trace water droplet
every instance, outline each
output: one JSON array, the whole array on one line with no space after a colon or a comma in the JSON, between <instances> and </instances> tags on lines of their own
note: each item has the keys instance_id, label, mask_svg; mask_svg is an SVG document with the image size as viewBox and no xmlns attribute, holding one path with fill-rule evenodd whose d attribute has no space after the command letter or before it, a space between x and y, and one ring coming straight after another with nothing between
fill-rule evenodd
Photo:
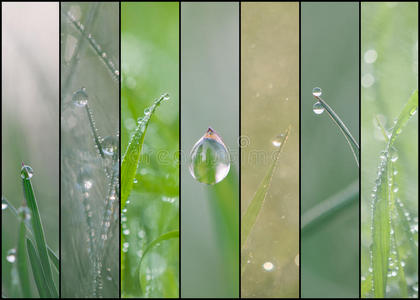
<instances>
[{"instance_id":1,"label":"water droplet","mask_svg":"<svg viewBox=\"0 0 420 300\"><path fill-rule=\"evenodd\" d=\"M23 165L21 171L21 178L24 179L31 179L33 176L33 171L32 167L31 167L27 165Z\"/></svg>"},{"instance_id":2,"label":"water droplet","mask_svg":"<svg viewBox=\"0 0 420 300\"><path fill-rule=\"evenodd\" d=\"M270 262L265 262L263 265L264 270L267 271L272 271L274 268L274 264Z\"/></svg>"},{"instance_id":3,"label":"water droplet","mask_svg":"<svg viewBox=\"0 0 420 300\"><path fill-rule=\"evenodd\" d=\"M8 208L8 206L7 202L3 199L2 200L2 210L4 210Z\"/></svg>"},{"instance_id":4,"label":"water droplet","mask_svg":"<svg viewBox=\"0 0 420 300\"><path fill-rule=\"evenodd\" d=\"M297 254L294 260L295 263L298 267L299 265L299 254Z\"/></svg>"},{"instance_id":5,"label":"water droplet","mask_svg":"<svg viewBox=\"0 0 420 300\"><path fill-rule=\"evenodd\" d=\"M13 263L16 261L16 250L17 249L13 248L9 250L8 250L7 254L6 259L8 262Z\"/></svg>"},{"instance_id":6,"label":"water droplet","mask_svg":"<svg viewBox=\"0 0 420 300\"><path fill-rule=\"evenodd\" d=\"M414 107L410 110L409 114L410 112L410 116L413 116L417 111L417 109L418 108Z\"/></svg>"},{"instance_id":7,"label":"water droplet","mask_svg":"<svg viewBox=\"0 0 420 300\"><path fill-rule=\"evenodd\" d=\"M82 88L73 93L72 100L75 105L79 107L85 107L88 102L88 94L86 93L86 89L87 88L83 87Z\"/></svg>"},{"instance_id":8,"label":"water droplet","mask_svg":"<svg viewBox=\"0 0 420 300\"><path fill-rule=\"evenodd\" d=\"M393 152L391 156L391 160L392 162L396 162L397 161L399 157L397 152Z\"/></svg>"},{"instance_id":9,"label":"water droplet","mask_svg":"<svg viewBox=\"0 0 420 300\"><path fill-rule=\"evenodd\" d=\"M81 169L78 176L77 180L78 184L82 191L82 193L88 193L88 191L92 188L93 184L93 181L90 174L89 170L85 169Z\"/></svg>"},{"instance_id":10,"label":"water droplet","mask_svg":"<svg viewBox=\"0 0 420 300\"><path fill-rule=\"evenodd\" d=\"M30 209L26 206L21 206L17 211L21 218L25 220L30 220L31 218L31 213Z\"/></svg>"},{"instance_id":11,"label":"water droplet","mask_svg":"<svg viewBox=\"0 0 420 300\"><path fill-rule=\"evenodd\" d=\"M372 49L368 50L364 53L364 61L369 64L371 64L375 62L378 56L376 50Z\"/></svg>"},{"instance_id":12,"label":"water droplet","mask_svg":"<svg viewBox=\"0 0 420 300\"><path fill-rule=\"evenodd\" d=\"M102 146L103 153L106 155L111 156L117 151L118 143L119 142L116 137L112 136L108 136L104 138L101 144Z\"/></svg>"},{"instance_id":13,"label":"water droplet","mask_svg":"<svg viewBox=\"0 0 420 300\"><path fill-rule=\"evenodd\" d=\"M129 235L130 234L130 230L129 229L125 229L124 231L123 229L123 234L125 235Z\"/></svg>"},{"instance_id":14,"label":"water droplet","mask_svg":"<svg viewBox=\"0 0 420 300\"><path fill-rule=\"evenodd\" d=\"M322 94L322 89L318 87L314 87L316 88L313 88L312 93L314 97L320 97Z\"/></svg>"},{"instance_id":15,"label":"water droplet","mask_svg":"<svg viewBox=\"0 0 420 300\"><path fill-rule=\"evenodd\" d=\"M193 147L190 154L190 161L189 170L194 179L202 183L209 184L215 184L223 180L229 172L230 168L230 156L227 148L218 134L210 128L209 128L203 137L199 139L197 143Z\"/></svg>"},{"instance_id":16,"label":"water droplet","mask_svg":"<svg viewBox=\"0 0 420 300\"><path fill-rule=\"evenodd\" d=\"M169 93L168 95L167 93L163 95L163 101L168 101L170 98Z\"/></svg>"},{"instance_id":17,"label":"water droplet","mask_svg":"<svg viewBox=\"0 0 420 300\"><path fill-rule=\"evenodd\" d=\"M133 181L134 184L138 183L138 181L135 177Z\"/></svg>"},{"instance_id":18,"label":"water droplet","mask_svg":"<svg viewBox=\"0 0 420 300\"><path fill-rule=\"evenodd\" d=\"M362 85L364 88L368 88L372 86L375 82L375 77L371 74L370 73L363 75L363 76L361 80Z\"/></svg>"},{"instance_id":19,"label":"water droplet","mask_svg":"<svg viewBox=\"0 0 420 300\"><path fill-rule=\"evenodd\" d=\"M150 108L146 108L144 111L145 116L146 115L149 115L150 113Z\"/></svg>"},{"instance_id":20,"label":"water droplet","mask_svg":"<svg viewBox=\"0 0 420 300\"><path fill-rule=\"evenodd\" d=\"M284 139L284 134L280 134L276 136L272 141L273 146L278 147L280 147Z\"/></svg>"},{"instance_id":21,"label":"water droplet","mask_svg":"<svg viewBox=\"0 0 420 300\"><path fill-rule=\"evenodd\" d=\"M394 185L393 192L396 193L399 191L399 187L396 185Z\"/></svg>"},{"instance_id":22,"label":"water droplet","mask_svg":"<svg viewBox=\"0 0 420 300\"><path fill-rule=\"evenodd\" d=\"M322 104L320 103L322 102L317 101L319 102L314 103L313 108L314 113L320 115L318 114L322 114L324 112L324 108Z\"/></svg>"}]
</instances>

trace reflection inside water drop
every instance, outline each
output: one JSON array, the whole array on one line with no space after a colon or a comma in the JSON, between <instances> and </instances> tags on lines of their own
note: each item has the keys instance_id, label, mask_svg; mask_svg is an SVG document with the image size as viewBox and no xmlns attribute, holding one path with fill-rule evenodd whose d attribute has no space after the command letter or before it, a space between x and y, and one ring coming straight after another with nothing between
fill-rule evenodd
<instances>
[{"instance_id":1,"label":"reflection inside water drop","mask_svg":"<svg viewBox=\"0 0 420 300\"><path fill-rule=\"evenodd\" d=\"M194 145L191 151L189 169L193 178L202 183L208 184L210 185L215 184L223 180L229 172L230 168L230 156L227 148L218 134L210 128L209 128L202 138Z\"/></svg>"},{"instance_id":2,"label":"reflection inside water drop","mask_svg":"<svg viewBox=\"0 0 420 300\"><path fill-rule=\"evenodd\" d=\"M82 87L82 88L73 93L72 100L75 105L79 107L85 107L88 102L88 95L85 87Z\"/></svg>"},{"instance_id":3,"label":"reflection inside water drop","mask_svg":"<svg viewBox=\"0 0 420 300\"><path fill-rule=\"evenodd\" d=\"M24 179L31 179L33 176L33 170L30 166L26 165L22 165L21 172L21 178Z\"/></svg>"},{"instance_id":4,"label":"reflection inside water drop","mask_svg":"<svg viewBox=\"0 0 420 300\"><path fill-rule=\"evenodd\" d=\"M314 87L316 88L313 88L312 93L314 97L320 97L322 94L322 89L318 87Z\"/></svg>"},{"instance_id":5,"label":"reflection inside water drop","mask_svg":"<svg viewBox=\"0 0 420 300\"><path fill-rule=\"evenodd\" d=\"M320 115L318 114L322 114L324 112L324 108L322 104L320 103L322 102L316 101L318 102L314 103L313 108L314 113Z\"/></svg>"}]
</instances>

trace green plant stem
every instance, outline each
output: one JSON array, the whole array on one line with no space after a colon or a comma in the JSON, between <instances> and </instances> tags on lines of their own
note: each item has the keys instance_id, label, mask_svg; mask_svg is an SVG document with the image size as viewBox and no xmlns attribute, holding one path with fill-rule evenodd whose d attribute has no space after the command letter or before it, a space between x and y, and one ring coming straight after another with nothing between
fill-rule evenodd
<instances>
[{"instance_id":1,"label":"green plant stem","mask_svg":"<svg viewBox=\"0 0 420 300\"><path fill-rule=\"evenodd\" d=\"M350 132L349 130L344 123L334 111L323 99L318 96L314 96L317 101L319 101L324 108L327 112L330 117L333 121L338 127L343 134L350 147L356 162L356 163L359 168L359 156L360 148L357 142Z\"/></svg>"}]
</instances>

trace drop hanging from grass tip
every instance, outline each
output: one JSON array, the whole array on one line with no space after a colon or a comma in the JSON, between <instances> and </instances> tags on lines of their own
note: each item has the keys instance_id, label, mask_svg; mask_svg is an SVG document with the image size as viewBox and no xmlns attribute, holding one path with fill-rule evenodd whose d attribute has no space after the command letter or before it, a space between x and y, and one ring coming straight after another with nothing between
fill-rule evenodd
<instances>
[{"instance_id":1,"label":"drop hanging from grass tip","mask_svg":"<svg viewBox=\"0 0 420 300\"><path fill-rule=\"evenodd\" d=\"M30 165L25 165L22 161L21 176L21 178L24 179L30 179L32 178L34 173L32 167L28 166Z\"/></svg>"},{"instance_id":2,"label":"drop hanging from grass tip","mask_svg":"<svg viewBox=\"0 0 420 300\"><path fill-rule=\"evenodd\" d=\"M218 183L224 179L228 175L230 168L230 155L228 150L221 138L213 129L209 127L205 134L197 142L193 147L190 154L190 158L189 171L193 178L199 182L211 185Z\"/></svg>"}]
</instances>

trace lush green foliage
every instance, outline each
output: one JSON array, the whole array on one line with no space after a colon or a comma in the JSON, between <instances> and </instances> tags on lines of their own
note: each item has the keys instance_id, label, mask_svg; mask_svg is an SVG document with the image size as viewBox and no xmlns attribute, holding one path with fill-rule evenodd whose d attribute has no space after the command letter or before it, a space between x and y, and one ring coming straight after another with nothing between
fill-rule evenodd
<instances>
[{"instance_id":1,"label":"lush green foliage","mask_svg":"<svg viewBox=\"0 0 420 300\"><path fill-rule=\"evenodd\" d=\"M122 3L121 8L122 89L121 94L122 162L121 169L122 198L121 233L121 297L178 297L179 274L179 204L178 185L179 181L178 136L178 3L146 3Z\"/></svg>"}]
</instances>

